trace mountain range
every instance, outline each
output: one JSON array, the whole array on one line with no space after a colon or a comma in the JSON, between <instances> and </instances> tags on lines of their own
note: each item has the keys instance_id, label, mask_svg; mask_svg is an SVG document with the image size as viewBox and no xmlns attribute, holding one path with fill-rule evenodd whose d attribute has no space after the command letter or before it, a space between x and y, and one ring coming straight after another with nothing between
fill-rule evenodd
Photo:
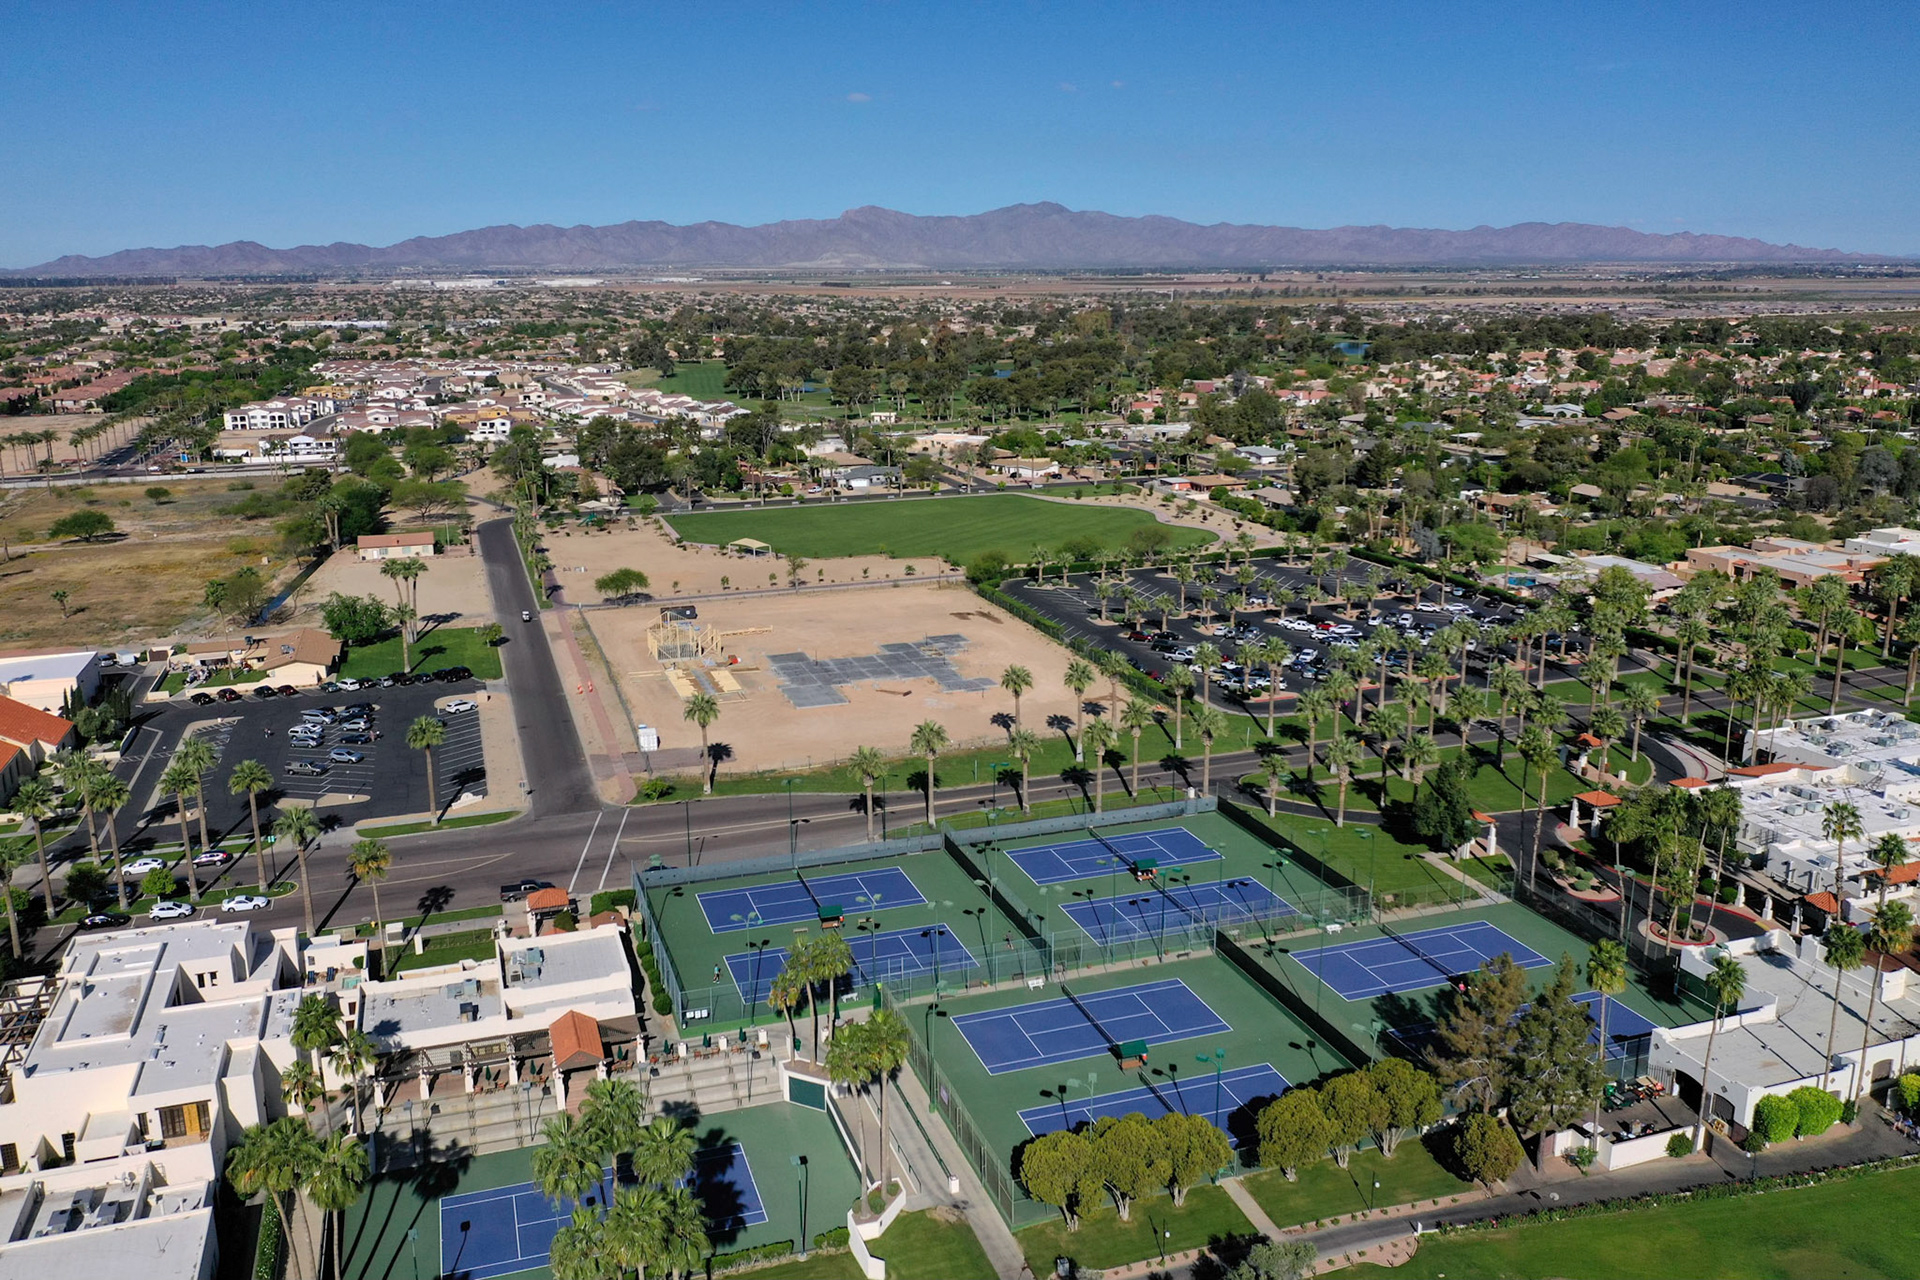
<instances>
[{"instance_id":1,"label":"mountain range","mask_svg":"<svg viewBox=\"0 0 1920 1280\"><path fill-rule=\"evenodd\" d=\"M1659 234L1583 223L1526 223L1461 231L1364 226L1317 229L1219 223L1203 225L1161 216L1125 217L1037 202L963 216L921 216L870 206L850 210L836 218L780 221L750 227L712 221L680 226L654 220L604 226L503 225L381 246L341 243L275 249L247 240L212 246L130 249L95 257L71 255L8 274L39 277L300 275L363 276L415 271L512 271L599 272L668 268L846 270L885 269L1225 269L1346 266L1479 266L1590 263L1826 264L1885 260L1868 255L1719 235Z\"/></svg>"}]
</instances>

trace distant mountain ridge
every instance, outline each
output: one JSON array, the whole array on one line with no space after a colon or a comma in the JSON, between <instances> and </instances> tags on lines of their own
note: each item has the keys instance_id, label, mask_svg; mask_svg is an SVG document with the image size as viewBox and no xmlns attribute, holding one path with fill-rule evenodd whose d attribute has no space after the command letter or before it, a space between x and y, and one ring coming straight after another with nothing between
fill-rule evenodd
<instances>
[{"instance_id":1,"label":"distant mountain ridge","mask_svg":"<svg viewBox=\"0 0 1920 1280\"><path fill-rule=\"evenodd\" d=\"M1161 216L1125 217L1037 202L963 216L919 216L872 206L851 209L837 218L783 221L751 226L706 222L683 226L656 221L633 221L607 226L501 225L379 247L347 243L275 249L252 242L126 250L98 257L71 255L8 274L49 277L133 276L346 275L428 270L593 272L651 268L870 269L1240 269L1343 266L1473 266L1596 263L1814 264L1883 261L1881 257L1720 235L1659 234L1581 223L1527 223L1462 231L1363 226L1316 229L1219 223L1203 225Z\"/></svg>"}]
</instances>

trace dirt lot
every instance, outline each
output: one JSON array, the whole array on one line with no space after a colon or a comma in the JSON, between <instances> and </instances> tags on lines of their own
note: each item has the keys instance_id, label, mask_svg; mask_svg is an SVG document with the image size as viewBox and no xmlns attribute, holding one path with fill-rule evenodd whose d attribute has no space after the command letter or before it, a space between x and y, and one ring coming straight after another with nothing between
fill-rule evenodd
<instances>
[{"instance_id":1,"label":"dirt lot","mask_svg":"<svg viewBox=\"0 0 1920 1280\"><path fill-rule=\"evenodd\" d=\"M497 620L486 581L484 562L476 555L439 555L425 559L427 570L416 582L422 617L446 615L446 620L465 627ZM380 575L380 562L361 561L351 548L345 548L319 569L301 590L299 621L317 624L320 605L333 591L348 595L373 595L389 606L397 601L394 584Z\"/></svg>"},{"instance_id":2,"label":"dirt lot","mask_svg":"<svg viewBox=\"0 0 1920 1280\"><path fill-rule=\"evenodd\" d=\"M710 736L732 750L721 772L814 767L844 758L860 745L874 745L890 756L905 755L913 726L930 718L945 726L955 746L1006 740L993 716L1012 712L1012 699L996 685L1003 668L1016 662L1033 672L1035 686L1023 699L1022 714L1027 727L1044 733L1049 716L1072 714L1073 695L1060 684L1069 653L1034 629L985 604L961 586L922 585L818 591L701 604L701 621L722 630L763 627L771 630L724 639L724 656L738 658L738 665L725 667L744 692L721 695L722 713ZM767 655L799 651L816 660L869 656L885 643L920 643L927 635L965 635L968 644L947 653L960 677L991 679L995 686L980 691L942 692L933 679L884 679L837 686L846 703L802 709L791 704L766 664ZM698 730L683 720L683 702L647 650L645 634L659 610L638 606L587 614L616 674L635 719L659 729L664 758L672 761L699 744Z\"/></svg>"},{"instance_id":3,"label":"dirt lot","mask_svg":"<svg viewBox=\"0 0 1920 1280\"><path fill-rule=\"evenodd\" d=\"M157 504L144 496L144 485L116 485L8 491L0 500L0 526L11 540L13 558L0 566L0 647L63 643L112 645L138 643L217 626L201 603L206 581L252 563L268 575L280 575L287 565L270 522L238 522L219 510L242 495L228 491L224 480L196 482L167 478L171 499ZM89 507L107 513L117 525L117 536L95 543L51 542L46 529L62 515ZM70 591L71 618L64 619L52 591Z\"/></svg>"},{"instance_id":4,"label":"dirt lot","mask_svg":"<svg viewBox=\"0 0 1920 1280\"><path fill-rule=\"evenodd\" d=\"M543 543L553 561L568 603L598 603L603 599L593 586L594 579L620 567L635 568L649 575L652 595L660 599L722 592L724 576L732 589L767 588L769 573L785 584L786 563L779 556L747 557L692 543L677 549L661 521L643 518L632 531L619 524L610 532L563 531L546 534ZM944 571L947 566L932 558L917 562L876 555L828 559L810 563L801 576L806 584L882 581L906 577L909 563L922 575Z\"/></svg>"}]
</instances>

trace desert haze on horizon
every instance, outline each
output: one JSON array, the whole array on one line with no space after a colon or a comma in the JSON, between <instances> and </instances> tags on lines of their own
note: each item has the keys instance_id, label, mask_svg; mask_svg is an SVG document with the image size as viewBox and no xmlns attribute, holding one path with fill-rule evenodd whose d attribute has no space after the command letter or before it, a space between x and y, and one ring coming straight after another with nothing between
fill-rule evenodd
<instances>
[{"instance_id":1,"label":"desert haze on horizon","mask_svg":"<svg viewBox=\"0 0 1920 1280\"><path fill-rule=\"evenodd\" d=\"M9 274L43 276L352 274L365 271L514 268L611 270L673 266L758 269L1070 269L1074 268L1241 269L1300 266L1469 266L1594 263L1838 264L1893 261L1891 257L1721 235L1665 234L1576 222L1479 226L1465 230L1350 225L1324 229L1220 223L1206 225L1160 216L1126 217L1038 202L961 216L920 216L868 205L829 219L786 220L750 226L710 221L681 226L659 221L632 221L606 226L501 225L377 246L341 242L276 249L252 241L124 250L100 256L68 255Z\"/></svg>"}]
</instances>

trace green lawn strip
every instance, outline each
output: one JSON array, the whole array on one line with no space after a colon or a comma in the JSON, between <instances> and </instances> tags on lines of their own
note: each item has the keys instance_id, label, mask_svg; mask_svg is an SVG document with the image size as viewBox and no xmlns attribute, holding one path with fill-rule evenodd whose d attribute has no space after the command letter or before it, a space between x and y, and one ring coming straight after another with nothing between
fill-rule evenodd
<instances>
[{"instance_id":1,"label":"green lawn strip","mask_svg":"<svg viewBox=\"0 0 1920 1280\"><path fill-rule=\"evenodd\" d=\"M228 897L256 895L260 892L255 882L231 883L227 888L203 888L198 902L202 909L216 907ZM70 904L52 918L51 924L74 924L84 916L99 911L119 911L110 889L99 905ZM137 881L129 881L129 903L126 913L140 916L150 910L160 899L138 893ZM282 880L269 885L266 896L277 899L287 897L297 891L297 883ZM179 890L168 897L169 901L191 902L182 879Z\"/></svg>"},{"instance_id":2,"label":"green lawn strip","mask_svg":"<svg viewBox=\"0 0 1920 1280\"><path fill-rule=\"evenodd\" d=\"M1168 547L1200 546L1216 541L1212 533L1180 526L1161 525L1150 512L1131 508L1074 505L1015 494L996 494L946 498L886 501L672 515L666 518L677 534L690 541L720 545L745 537L770 543L776 553L818 559L881 553L899 559L943 557L963 564L988 551L998 551L1017 563L1028 559L1036 545L1055 549L1070 539L1087 537L1112 548L1122 547L1138 530L1162 529ZM929 501L938 504L938 512L927 509Z\"/></svg>"},{"instance_id":3,"label":"green lawn strip","mask_svg":"<svg viewBox=\"0 0 1920 1280\"><path fill-rule=\"evenodd\" d=\"M222 668L194 686L195 690L257 683L267 678L269 673L263 671ZM179 693L186 689L189 673L184 671L176 671L169 674L161 681L160 690L170 695Z\"/></svg>"},{"instance_id":4,"label":"green lawn strip","mask_svg":"<svg viewBox=\"0 0 1920 1280\"><path fill-rule=\"evenodd\" d=\"M707 401L717 401L728 397L725 382L727 369L724 361L714 360L687 364L676 364L673 374L646 379L643 383L669 394L683 395Z\"/></svg>"},{"instance_id":5,"label":"green lawn strip","mask_svg":"<svg viewBox=\"0 0 1920 1280\"><path fill-rule=\"evenodd\" d=\"M356 835L366 838L389 838L436 831L486 826L505 821L520 816L520 810L510 810L452 817L435 824L429 821L422 821L371 827L356 828Z\"/></svg>"},{"instance_id":6,"label":"green lawn strip","mask_svg":"<svg viewBox=\"0 0 1920 1280\"><path fill-rule=\"evenodd\" d=\"M889 1280L993 1280L996 1272L972 1229L962 1217L949 1220L930 1211L903 1213L880 1238L870 1243L871 1252L886 1260Z\"/></svg>"},{"instance_id":7,"label":"green lawn strip","mask_svg":"<svg viewBox=\"0 0 1920 1280\"><path fill-rule=\"evenodd\" d=\"M403 952L390 968L389 973L396 974L412 969L450 964L469 959L479 961L490 960L495 954L495 935L492 929L484 929L429 936L423 940L421 951L417 953L410 948Z\"/></svg>"},{"instance_id":8,"label":"green lawn strip","mask_svg":"<svg viewBox=\"0 0 1920 1280\"><path fill-rule=\"evenodd\" d=\"M793 1259L733 1273L744 1280L864 1280L864 1274L850 1252L832 1254L814 1253L804 1260ZM889 1277L896 1275L889 1259Z\"/></svg>"},{"instance_id":9,"label":"green lawn strip","mask_svg":"<svg viewBox=\"0 0 1920 1280\"><path fill-rule=\"evenodd\" d=\"M1106 1269L1201 1247L1226 1236L1251 1233L1252 1226L1222 1188L1202 1185L1191 1190L1184 1205L1176 1209L1168 1197L1154 1197L1134 1203L1129 1222L1119 1222L1116 1210L1106 1206L1083 1215L1079 1231L1070 1233L1062 1220L1049 1221L1018 1232L1016 1237L1035 1275L1052 1275L1057 1257L1071 1257L1079 1268Z\"/></svg>"},{"instance_id":10,"label":"green lawn strip","mask_svg":"<svg viewBox=\"0 0 1920 1280\"><path fill-rule=\"evenodd\" d=\"M376 678L404 670L429 671L456 666L469 667L477 678L485 680L500 679L502 672L499 650L483 641L480 629L440 627L427 631L411 644L412 668L403 668L401 642L397 635L365 645L349 648L340 672L342 676L358 679Z\"/></svg>"},{"instance_id":11,"label":"green lawn strip","mask_svg":"<svg viewBox=\"0 0 1920 1280\"><path fill-rule=\"evenodd\" d=\"M503 914L502 906L480 906L433 913L429 915L415 915L402 918L398 922L410 929L417 928L426 923L445 924L478 919L497 918ZM373 931L370 923L358 926L358 932L363 936L370 936Z\"/></svg>"},{"instance_id":12,"label":"green lawn strip","mask_svg":"<svg viewBox=\"0 0 1920 1280\"><path fill-rule=\"evenodd\" d=\"M1505 770L1494 763L1492 744L1474 744L1471 749L1482 762L1468 786L1469 800L1476 809L1491 813L1534 808L1538 798L1539 776L1526 771L1517 752L1510 747L1505 754ZM1338 809L1338 781L1323 765L1317 765L1310 785L1301 769L1292 770L1283 784L1285 799L1317 801L1331 817ZM1375 812L1380 806L1380 760L1371 747L1348 787L1346 802L1348 812ZM1547 802L1550 807L1590 787L1565 769L1555 769L1548 777ZM1389 767L1385 789L1390 799L1409 804L1414 797L1413 783ZM1265 785L1260 774L1248 774L1245 780L1259 788ZM1459 754L1460 747L1442 748L1440 760ZM1650 776L1651 764L1643 757L1640 767Z\"/></svg>"},{"instance_id":13,"label":"green lawn strip","mask_svg":"<svg viewBox=\"0 0 1920 1280\"><path fill-rule=\"evenodd\" d=\"M1920 1193L1920 1167L1906 1167L1812 1186L1716 1199L1668 1203L1564 1220L1423 1236L1417 1253L1416 1274L1470 1280L1479 1277L1564 1277L1568 1280L1635 1278L1642 1280L1685 1280L1707 1274L1722 1280L1827 1280L1837 1277L1901 1277L1914 1275L1913 1255L1920 1236L1910 1221L1886 1211ZM1330 1273L1335 1276L1398 1275L1405 1271L1362 1265Z\"/></svg>"},{"instance_id":14,"label":"green lawn strip","mask_svg":"<svg viewBox=\"0 0 1920 1280\"><path fill-rule=\"evenodd\" d=\"M1380 1208L1436 1198L1448 1201L1475 1193L1475 1185L1450 1173L1421 1140L1402 1141L1391 1160L1371 1149L1356 1152L1345 1170L1328 1158L1298 1169L1298 1182L1289 1182L1277 1170L1246 1176L1243 1185L1276 1225L1283 1227L1324 1221ZM1375 1180L1381 1185L1377 1193L1372 1186Z\"/></svg>"},{"instance_id":15,"label":"green lawn strip","mask_svg":"<svg viewBox=\"0 0 1920 1280\"><path fill-rule=\"evenodd\" d=\"M1329 818L1307 817L1282 812L1270 820L1260 810L1249 808L1248 812L1286 842L1305 851L1351 882L1363 886L1371 884L1381 897L1412 892L1428 897L1451 886L1466 893L1456 880L1445 875L1426 859L1426 846L1400 842L1380 827L1353 823L1337 828Z\"/></svg>"}]
</instances>

